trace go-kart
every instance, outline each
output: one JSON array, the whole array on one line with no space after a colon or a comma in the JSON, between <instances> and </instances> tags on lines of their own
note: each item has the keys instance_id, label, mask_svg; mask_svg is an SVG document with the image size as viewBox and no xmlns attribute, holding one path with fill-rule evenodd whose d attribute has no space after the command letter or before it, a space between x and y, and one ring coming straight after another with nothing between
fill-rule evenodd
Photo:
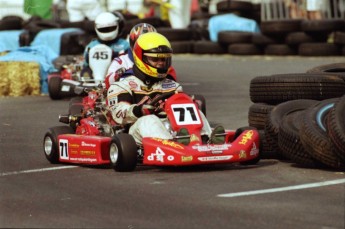
<instances>
[{"instance_id":1,"label":"go-kart","mask_svg":"<svg viewBox=\"0 0 345 229\"><path fill-rule=\"evenodd\" d=\"M71 97L77 96L75 89L76 87L81 86L93 87L97 86L98 82L103 81L110 63L111 63L113 54L111 49L106 45L102 44L98 44L89 50L89 56L88 60L90 69L83 67L83 57L75 57L71 60L69 64L65 64L61 66L61 70L59 72L55 72L48 75L48 90L50 98L54 100Z\"/></svg>"},{"instance_id":2,"label":"go-kart","mask_svg":"<svg viewBox=\"0 0 345 229\"><path fill-rule=\"evenodd\" d=\"M164 116L168 121L164 124L171 132L173 136L181 128L186 128L189 133L186 137L191 141L186 145L179 143L178 137L169 140L157 138L143 138L142 146L138 146L132 136L128 134L128 128L117 124L113 121L110 112L105 104L102 89L89 92L80 105L81 112L71 112L67 115L60 115L59 121L70 125L49 128L44 137L43 143L45 156L52 163L66 163L95 165L110 164L115 171L133 171L138 164L160 166L180 166L208 164L231 163L238 162L242 164L255 164L260 160L259 153L259 133L255 128L245 127L235 130L224 130L225 141L220 144L211 144L201 133L203 124L198 106L191 96L184 93L169 93L152 100L151 104L161 108L157 114L160 117Z\"/></svg>"}]
</instances>

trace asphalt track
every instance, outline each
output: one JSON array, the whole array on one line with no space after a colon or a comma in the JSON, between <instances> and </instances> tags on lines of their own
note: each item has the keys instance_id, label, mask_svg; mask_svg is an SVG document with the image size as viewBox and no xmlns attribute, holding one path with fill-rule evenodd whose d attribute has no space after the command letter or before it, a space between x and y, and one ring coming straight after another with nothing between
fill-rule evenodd
<instances>
[{"instance_id":1,"label":"asphalt track","mask_svg":"<svg viewBox=\"0 0 345 229\"><path fill-rule=\"evenodd\" d=\"M343 172L328 170L302 168L293 164L271 159L261 160L256 166L224 165L181 168L163 168L139 166L132 173L118 173L107 167L95 167L63 165L52 165L45 159L42 148L43 135L48 127L58 125L58 114L67 112L68 100L53 101L47 96L0 98L0 228L125 228L129 229L142 228L262 228L345 229L345 177ZM252 103L249 98L249 82L255 76L285 73L300 73L318 65L331 63L344 62L345 57L266 57L258 56L246 57L201 55L203 56L179 55L174 57L173 63L178 73L178 77L186 92L203 94L207 101L207 116L211 122L222 123L226 128L233 129L247 125L248 108Z\"/></svg>"}]
</instances>

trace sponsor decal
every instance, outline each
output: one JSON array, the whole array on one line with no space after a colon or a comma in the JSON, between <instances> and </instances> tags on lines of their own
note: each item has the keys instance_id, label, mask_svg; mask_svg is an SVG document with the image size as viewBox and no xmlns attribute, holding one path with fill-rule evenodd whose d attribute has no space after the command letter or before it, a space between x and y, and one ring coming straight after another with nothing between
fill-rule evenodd
<instances>
[{"instance_id":1,"label":"sponsor decal","mask_svg":"<svg viewBox=\"0 0 345 229\"><path fill-rule=\"evenodd\" d=\"M259 153L259 148L258 150L254 141L251 151L250 149L250 155L253 156L260 154Z\"/></svg>"},{"instance_id":2,"label":"sponsor decal","mask_svg":"<svg viewBox=\"0 0 345 229\"><path fill-rule=\"evenodd\" d=\"M115 105L118 101L118 99L119 98L115 97L108 100L110 106L111 106Z\"/></svg>"},{"instance_id":3,"label":"sponsor decal","mask_svg":"<svg viewBox=\"0 0 345 229\"><path fill-rule=\"evenodd\" d=\"M70 161L85 162L92 162L90 163L94 162L97 162L97 159L91 158L70 158Z\"/></svg>"},{"instance_id":4,"label":"sponsor decal","mask_svg":"<svg viewBox=\"0 0 345 229\"><path fill-rule=\"evenodd\" d=\"M68 144L70 148L78 148L81 146L78 144L74 143L70 143Z\"/></svg>"},{"instance_id":5,"label":"sponsor decal","mask_svg":"<svg viewBox=\"0 0 345 229\"><path fill-rule=\"evenodd\" d=\"M152 138L152 139L161 143L164 145L166 145L170 146L174 148L180 149L184 149L184 147L177 143L176 142L165 139L156 138Z\"/></svg>"},{"instance_id":6,"label":"sponsor decal","mask_svg":"<svg viewBox=\"0 0 345 229\"><path fill-rule=\"evenodd\" d=\"M229 144L226 144L222 145L195 145L191 147L194 149L195 149L200 152L210 152L215 154L217 153L221 153L225 150L228 150L231 145Z\"/></svg>"},{"instance_id":7,"label":"sponsor decal","mask_svg":"<svg viewBox=\"0 0 345 229\"><path fill-rule=\"evenodd\" d=\"M148 157L148 160L151 161L155 161L155 160L157 161L164 162L164 158L165 154L158 146L155 153L151 153Z\"/></svg>"},{"instance_id":8,"label":"sponsor decal","mask_svg":"<svg viewBox=\"0 0 345 229\"><path fill-rule=\"evenodd\" d=\"M242 159L248 158L247 157L246 152L244 150L240 150L239 154L239 158Z\"/></svg>"},{"instance_id":9,"label":"sponsor decal","mask_svg":"<svg viewBox=\"0 0 345 229\"><path fill-rule=\"evenodd\" d=\"M96 147L96 144L91 143L87 143L83 141L81 142L81 146L92 147Z\"/></svg>"},{"instance_id":10,"label":"sponsor decal","mask_svg":"<svg viewBox=\"0 0 345 229\"><path fill-rule=\"evenodd\" d=\"M78 150L75 150L71 149L70 151L70 155L71 154L75 155L78 154Z\"/></svg>"},{"instance_id":11,"label":"sponsor decal","mask_svg":"<svg viewBox=\"0 0 345 229\"><path fill-rule=\"evenodd\" d=\"M126 116L126 112L125 114L126 111L123 111L121 110L117 112L115 116L117 117L115 118L123 118L123 120Z\"/></svg>"},{"instance_id":12,"label":"sponsor decal","mask_svg":"<svg viewBox=\"0 0 345 229\"><path fill-rule=\"evenodd\" d=\"M242 138L239 142L239 144L244 145L250 140L251 140L254 132L252 131L254 130L249 130L246 134L242 136Z\"/></svg>"},{"instance_id":13,"label":"sponsor decal","mask_svg":"<svg viewBox=\"0 0 345 229\"><path fill-rule=\"evenodd\" d=\"M130 82L128 83L131 88L137 88L137 86L138 86L136 82L132 81L128 81Z\"/></svg>"},{"instance_id":14,"label":"sponsor decal","mask_svg":"<svg viewBox=\"0 0 345 229\"><path fill-rule=\"evenodd\" d=\"M223 156L216 156L202 157L198 157L198 160L201 161L205 162L206 161L218 161L225 160L229 160L234 156L230 155L225 155Z\"/></svg>"},{"instance_id":15,"label":"sponsor decal","mask_svg":"<svg viewBox=\"0 0 345 229\"><path fill-rule=\"evenodd\" d=\"M80 153L80 155L91 156L95 156L96 154L96 152L92 150L81 150Z\"/></svg>"},{"instance_id":16,"label":"sponsor decal","mask_svg":"<svg viewBox=\"0 0 345 229\"><path fill-rule=\"evenodd\" d=\"M190 138L191 143L192 142L196 141L200 141L198 137L199 136L197 136L194 134L192 134Z\"/></svg>"},{"instance_id":17,"label":"sponsor decal","mask_svg":"<svg viewBox=\"0 0 345 229\"><path fill-rule=\"evenodd\" d=\"M163 83L162 86L163 89L167 89L176 87L176 83L172 82L168 82L170 83Z\"/></svg>"},{"instance_id":18,"label":"sponsor decal","mask_svg":"<svg viewBox=\"0 0 345 229\"><path fill-rule=\"evenodd\" d=\"M61 91L65 92L69 92L70 90L70 86L68 85L64 85L61 87Z\"/></svg>"},{"instance_id":19,"label":"sponsor decal","mask_svg":"<svg viewBox=\"0 0 345 229\"><path fill-rule=\"evenodd\" d=\"M193 160L193 156L182 156L181 159L182 162L189 162Z\"/></svg>"}]
</instances>

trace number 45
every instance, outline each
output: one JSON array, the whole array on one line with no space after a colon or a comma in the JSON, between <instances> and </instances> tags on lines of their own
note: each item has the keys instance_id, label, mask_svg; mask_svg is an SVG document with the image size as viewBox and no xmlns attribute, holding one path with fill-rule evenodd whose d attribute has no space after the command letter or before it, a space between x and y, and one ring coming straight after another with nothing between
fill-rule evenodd
<instances>
[{"instance_id":1,"label":"number 45","mask_svg":"<svg viewBox=\"0 0 345 229\"><path fill-rule=\"evenodd\" d=\"M93 56L91 57L98 60L99 59L108 59L109 55L108 57L108 52L104 51L100 51L102 52L95 52Z\"/></svg>"}]
</instances>

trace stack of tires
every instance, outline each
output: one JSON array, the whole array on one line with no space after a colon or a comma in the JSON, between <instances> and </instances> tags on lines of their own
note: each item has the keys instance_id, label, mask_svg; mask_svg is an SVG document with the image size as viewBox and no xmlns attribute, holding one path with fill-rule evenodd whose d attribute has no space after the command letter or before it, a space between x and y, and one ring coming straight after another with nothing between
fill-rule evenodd
<instances>
[{"instance_id":1,"label":"stack of tires","mask_svg":"<svg viewBox=\"0 0 345 229\"><path fill-rule=\"evenodd\" d=\"M324 168L340 170L345 170L345 67L345 63L334 64L319 66L309 70L305 73L285 74L281 74L266 76L259 76L252 79L250 85L250 98L253 103L249 109L248 116L249 125L258 128L261 135L261 150L263 157L280 159L291 161L303 167Z\"/></svg>"}]
</instances>

